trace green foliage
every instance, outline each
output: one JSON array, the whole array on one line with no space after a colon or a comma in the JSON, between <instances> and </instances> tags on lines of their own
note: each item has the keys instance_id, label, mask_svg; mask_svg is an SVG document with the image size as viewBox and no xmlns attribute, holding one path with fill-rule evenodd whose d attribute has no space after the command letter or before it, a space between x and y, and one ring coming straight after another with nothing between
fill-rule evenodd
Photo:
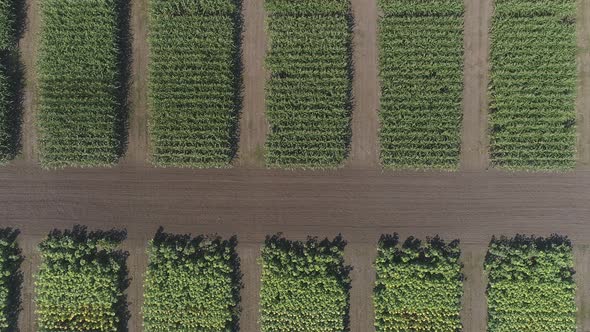
<instances>
[{"instance_id":1,"label":"green foliage","mask_svg":"<svg viewBox=\"0 0 590 332\"><path fill-rule=\"evenodd\" d=\"M350 140L351 102L351 21L349 0L303 0L299 1L283 0L267 0L265 4L269 19L267 20L270 48L266 61L267 68L270 72L270 79L267 85L267 115L270 127L266 148L267 163L272 167L303 168L330 168L338 166L346 157Z\"/></svg>"},{"instance_id":2,"label":"green foliage","mask_svg":"<svg viewBox=\"0 0 590 332\"><path fill-rule=\"evenodd\" d=\"M20 307L20 289L22 282L22 274L18 271L23 259L16 240L19 232L10 228L0 229L0 332L6 332L17 331L18 315Z\"/></svg>"},{"instance_id":3,"label":"green foliage","mask_svg":"<svg viewBox=\"0 0 590 332\"><path fill-rule=\"evenodd\" d=\"M451 170L457 168L459 161L461 136L463 77L463 0L378 0L382 15L379 21L380 69L381 91L380 129L381 159L383 167L401 169L440 169Z\"/></svg>"},{"instance_id":4,"label":"green foliage","mask_svg":"<svg viewBox=\"0 0 590 332\"><path fill-rule=\"evenodd\" d=\"M428 238L424 244L412 237L408 238L402 246L398 246L398 235L391 236L387 235L382 236L379 242L378 254L375 264L377 275L376 286L374 292L374 302L376 319L375 323L376 331L382 332L389 331L461 331L462 327L460 317L463 277L461 270L459 240L447 244L438 237Z\"/></svg>"},{"instance_id":5,"label":"green foliage","mask_svg":"<svg viewBox=\"0 0 590 332\"><path fill-rule=\"evenodd\" d=\"M240 79L241 75L239 42L241 27L241 0L150 0L150 33L149 38L151 51L149 71L150 75L149 95L151 108L150 129L153 163L162 166L222 167L228 165L236 153L238 116L241 105L240 89L241 85Z\"/></svg>"},{"instance_id":6,"label":"green foliage","mask_svg":"<svg viewBox=\"0 0 590 332\"><path fill-rule=\"evenodd\" d=\"M13 96L12 94L10 77L7 66L0 61L0 164L1 164L11 158L13 154L13 147L12 140L13 142L12 127L14 124L11 120L12 117L11 112Z\"/></svg>"},{"instance_id":7,"label":"green foliage","mask_svg":"<svg viewBox=\"0 0 590 332\"><path fill-rule=\"evenodd\" d=\"M114 164L122 153L124 144L125 102L126 89L124 59L125 30L127 10L125 0L44 0L40 3L42 20L40 55L39 63L40 105L39 119L41 163L47 167L80 166L104 166Z\"/></svg>"},{"instance_id":8,"label":"green foliage","mask_svg":"<svg viewBox=\"0 0 590 332\"><path fill-rule=\"evenodd\" d=\"M497 167L511 169L551 170L574 168L576 155L575 100L577 74L576 65L576 27L575 22L576 4L575 0L500 0L495 2L495 11L493 19L491 54L490 109L491 147L492 162Z\"/></svg>"},{"instance_id":9,"label":"green foliage","mask_svg":"<svg viewBox=\"0 0 590 332\"><path fill-rule=\"evenodd\" d=\"M350 268L344 266L343 250L346 244L340 236L336 237L332 242L327 239L320 242L315 238L310 238L305 242L287 240L279 235L267 236L262 252L262 280L260 300L261 310L261 328L263 332L285 332L289 331L308 332L335 332L348 330L348 313L350 280L348 275Z\"/></svg>"},{"instance_id":10,"label":"green foliage","mask_svg":"<svg viewBox=\"0 0 590 332\"><path fill-rule=\"evenodd\" d=\"M175 235L164 233L161 227L148 247L149 263L145 281L144 303L143 307L144 331L149 332L210 331L237 331L239 311L238 307L241 275L239 271L239 259L236 252L237 239L233 236L229 241L216 237L200 237L193 238L189 235Z\"/></svg>"},{"instance_id":11,"label":"green foliage","mask_svg":"<svg viewBox=\"0 0 590 332\"><path fill-rule=\"evenodd\" d=\"M25 1L19 0L0 0L0 50L8 50L15 49L18 40L19 32L19 25L18 18L22 5L20 4Z\"/></svg>"},{"instance_id":12,"label":"green foliage","mask_svg":"<svg viewBox=\"0 0 590 332\"><path fill-rule=\"evenodd\" d=\"M499 239L493 238L491 242L484 266L489 278L489 283L487 291L488 303L488 332L528 332L547 331L576 332L576 324L575 284L573 278L573 256L571 243L567 238L555 235L548 238L525 237L522 234L510 239L503 237Z\"/></svg>"},{"instance_id":13,"label":"green foliage","mask_svg":"<svg viewBox=\"0 0 590 332\"><path fill-rule=\"evenodd\" d=\"M98 232L87 232L86 227L76 226L72 230L60 231L54 229L39 246L42 262L35 281L38 324L40 332L78 332L83 331L106 332L124 331L127 316L123 291L127 286L126 253L116 249L125 237L125 233L120 231Z\"/></svg>"}]
</instances>

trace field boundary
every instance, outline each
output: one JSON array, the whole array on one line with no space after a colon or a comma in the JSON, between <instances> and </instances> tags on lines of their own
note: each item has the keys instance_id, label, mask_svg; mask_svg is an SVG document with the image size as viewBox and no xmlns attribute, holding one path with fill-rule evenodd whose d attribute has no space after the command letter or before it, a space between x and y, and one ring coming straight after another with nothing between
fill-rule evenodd
<instances>
[{"instance_id":1,"label":"field boundary","mask_svg":"<svg viewBox=\"0 0 590 332\"><path fill-rule=\"evenodd\" d=\"M578 124L577 125L577 148L578 152L577 157L577 168L590 169L590 68L590 0L577 0L577 29L578 51L577 57L578 73L578 84L576 104L576 108Z\"/></svg>"}]
</instances>

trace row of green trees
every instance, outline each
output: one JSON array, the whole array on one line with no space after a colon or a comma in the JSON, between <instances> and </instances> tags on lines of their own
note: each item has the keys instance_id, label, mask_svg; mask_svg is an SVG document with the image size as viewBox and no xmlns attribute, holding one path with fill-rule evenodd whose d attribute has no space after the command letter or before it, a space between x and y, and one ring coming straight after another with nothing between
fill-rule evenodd
<instances>
[{"instance_id":1,"label":"row of green trees","mask_svg":"<svg viewBox=\"0 0 590 332\"><path fill-rule=\"evenodd\" d=\"M143 327L145 331L159 332L182 331L238 331L242 282L236 237L225 240L218 236L198 236L170 234L160 228L148 245L148 265L144 280ZM40 243L41 265L35 280L37 322L40 331L99 332L126 332L128 317L125 290L129 284L126 262L128 253L119 248L127 233L119 230L89 232L86 227L77 226L68 230L54 230ZM524 331L576 331L576 312L572 244L566 237L555 235L546 238L518 235L513 238L493 237L483 266L489 281L487 290L488 312L488 332ZM352 267L345 264L344 253L346 243L340 235L332 240L309 237L306 241L293 241L278 234L266 237L259 261L262 267L260 298L260 322L262 331L349 331L350 274ZM401 243L397 234L381 236L375 261L376 279L373 297L376 331L462 331L460 317L463 280L459 241L446 242L437 236L423 241L410 237ZM17 243L18 230L0 228L0 331L15 331L21 303L20 286L22 279L19 267L23 259Z\"/></svg>"}]
</instances>

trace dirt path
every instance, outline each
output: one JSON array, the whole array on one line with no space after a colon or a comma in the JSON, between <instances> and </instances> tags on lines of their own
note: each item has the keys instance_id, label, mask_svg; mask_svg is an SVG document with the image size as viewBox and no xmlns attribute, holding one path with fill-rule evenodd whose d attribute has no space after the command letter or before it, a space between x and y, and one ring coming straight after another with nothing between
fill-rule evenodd
<instances>
[{"instance_id":1,"label":"dirt path","mask_svg":"<svg viewBox=\"0 0 590 332\"><path fill-rule=\"evenodd\" d=\"M147 161L149 153L148 131L147 127L148 123L148 107L147 103L148 77L148 65L149 49L147 40L148 20L147 0L131 0L131 19L130 24L132 39L132 54L130 92L130 102L127 152L120 163L134 165L144 165Z\"/></svg>"},{"instance_id":2,"label":"dirt path","mask_svg":"<svg viewBox=\"0 0 590 332\"><path fill-rule=\"evenodd\" d=\"M378 117L379 101L378 64L377 17L377 6L375 0L351 0L354 19L353 44L353 61L355 69L353 84L354 103L352 117L352 136L350 153L347 165L353 168L379 168L379 144L378 139L379 121Z\"/></svg>"},{"instance_id":3,"label":"dirt path","mask_svg":"<svg viewBox=\"0 0 590 332\"><path fill-rule=\"evenodd\" d=\"M461 156L461 169L471 171L485 170L488 166L488 108L488 101L487 90L489 75L488 71L489 67L488 63L490 46L489 33L492 10L492 0L465 0L464 33L464 80L463 103L462 139Z\"/></svg>"},{"instance_id":4,"label":"dirt path","mask_svg":"<svg viewBox=\"0 0 590 332\"><path fill-rule=\"evenodd\" d=\"M464 284L464 296L463 296L461 317L463 325L464 331L486 331L487 327L487 306L485 292L487 285L487 279L484 274L483 270L483 266L488 244L474 245L469 245L461 244L462 255L461 260L464 265L463 272L465 277Z\"/></svg>"},{"instance_id":5,"label":"dirt path","mask_svg":"<svg viewBox=\"0 0 590 332\"><path fill-rule=\"evenodd\" d=\"M574 261L576 273L575 276L577 287L576 296L576 300L578 312L577 319L577 332L590 332L590 303L589 299L590 295L590 246L586 245L574 245Z\"/></svg>"},{"instance_id":6,"label":"dirt path","mask_svg":"<svg viewBox=\"0 0 590 332\"><path fill-rule=\"evenodd\" d=\"M148 238L144 239L136 239L124 242L122 249L129 252L129 256L127 260L127 267L129 271L130 284L127 290L126 290L128 306L130 315L130 319L128 323L128 331L142 331L142 321L141 309L143 302L143 283L144 277L147 267L148 259L146 251L147 243Z\"/></svg>"},{"instance_id":7,"label":"dirt path","mask_svg":"<svg viewBox=\"0 0 590 332\"><path fill-rule=\"evenodd\" d=\"M241 304L240 327L240 331L260 331L259 322L259 299L261 270L261 266L257 261L259 257L264 238L261 238L259 243L238 243L238 254L240 258L240 265L243 276L242 280L244 287L241 293Z\"/></svg>"},{"instance_id":8,"label":"dirt path","mask_svg":"<svg viewBox=\"0 0 590 332\"><path fill-rule=\"evenodd\" d=\"M264 65L267 44L265 30L265 14L263 1L257 0L244 0L243 10L244 24L242 52L244 88L243 93L243 107L240 122L240 137L237 165L248 167L264 167L264 147L268 130L268 125L265 114L265 79L267 75Z\"/></svg>"},{"instance_id":9,"label":"dirt path","mask_svg":"<svg viewBox=\"0 0 590 332\"><path fill-rule=\"evenodd\" d=\"M39 2L35 0L26 0L27 16L26 26L22 37L19 43L19 47L21 54L21 59L25 68L25 86L23 98L23 108L21 136L22 152L22 158L25 163L34 164L38 163L38 139L37 130L35 122L37 110L38 92L38 83L36 75L36 67L38 43L39 24L40 24Z\"/></svg>"},{"instance_id":10,"label":"dirt path","mask_svg":"<svg viewBox=\"0 0 590 332\"><path fill-rule=\"evenodd\" d=\"M376 279L375 270L373 266L376 256L376 244L348 243L345 249L345 254L346 264L354 267L350 275L351 279L350 302L350 327L351 331L357 331L368 332L375 331L374 322L374 310L372 297Z\"/></svg>"},{"instance_id":11,"label":"dirt path","mask_svg":"<svg viewBox=\"0 0 590 332\"><path fill-rule=\"evenodd\" d=\"M40 257L37 248L38 243L42 240L37 236L29 236L25 234L21 234L18 239L23 255L25 259L21 266L21 270L23 273L23 284L21 296L22 300L22 310L19 316L19 325L21 332L36 332L37 330L36 318L34 300L34 275L38 272L40 261Z\"/></svg>"},{"instance_id":12,"label":"dirt path","mask_svg":"<svg viewBox=\"0 0 590 332\"><path fill-rule=\"evenodd\" d=\"M576 109L578 117L577 131L578 135L578 143L577 147L578 153L578 168L586 169L590 169L590 0L578 0L577 21L577 28L578 50L577 60L579 73Z\"/></svg>"}]
</instances>

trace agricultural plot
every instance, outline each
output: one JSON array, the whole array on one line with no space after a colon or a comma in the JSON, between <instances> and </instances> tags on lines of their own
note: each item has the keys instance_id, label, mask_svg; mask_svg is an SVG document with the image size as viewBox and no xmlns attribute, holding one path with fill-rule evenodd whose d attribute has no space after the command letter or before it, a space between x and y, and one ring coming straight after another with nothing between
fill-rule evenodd
<instances>
[{"instance_id":1,"label":"agricultural plot","mask_svg":"<svg viewBox=\"0 0 590 332\"><path fill-rule=\"evenodd\" d=\"M324 1L306 0L294 2L287 0L267 0L265 4L268 15L267 28L270 46L266 62L267 68L270 72L270 79L267 84L267 116L270 126L270 132L267 138L266 153L267 165L274 167L299 168L331 168L339 166L347 155L351 133L350 125L351 117L351 21L349 0L330 0Z\"/></svg>"},{"instance_id":2,"label":"agricultural plot","mask_svg":"<svg viewBox=\"0 0 590 332\"><path fill-rule=\"evenodd\" d=\"M460 317L462 290L462 275L461 270L459 240L447 244L438 237L428 238L424 244L411 236L400 246L398 242L398 235L390 236L382 236L379 242L378 254L375 264L377 275L376 287L374 292L375 322L376 331L462 331Z\"/></svg>"},{"instance_id":3,"label":"agricultural plot","mask_svg":"<svg viewBox=\"0 0 590 332\"><path fill-rule=\"evenodd\" d=\"M22 276L19 272L19 268L23 259L16 240L18 232L10 228L0 229L0 331L4 332L17 331L18 310L20 305L20 288L22 281Z\"/></svg>"},{"instance_id":4,"label":"agricultural plot","mask_svg":"<svg viewBox=\"0 0 590 332\"><path fill-rule=\"evenodd\" d=\"M56 331L64 331L75 332L79 331L118 332L126 323L125 297L123 292L127 285L126 254L116 248L126 236L124 232L115 231L105 232L88 232L84 227L76 226L73 230L59 231L52 231L39 246L42 261L39 272L35 280L37 312L39 331L43 332Z\"/></svg>"},{"instance_id":5,"label":"agricultural plot","mask_svg":"<svg viewBox=\"0 0 590 332\"><path fill-rule=\"evenodd\" d=\"M555 331L572 332L576 331L576 312L572 246L568 239L556 235L546 238L525 237L520 235L510 239L506 238L492 239L485 263L485 270L488 274L489 282L487 293L488 303L488 332L528 331Z\"/></svg>"},{"instance_id":6,"label":"agricultural plot","mask_svg":"<svg viewBox=\"0 0 590 332\"><path fill-rule=\"evenodd\" d=\"M148 246L149 264L144 285L144 302L143 306L144 330L148 332L169 331L237 331L239 294L241 286L240 282L239 261L236 251L236 237L224 241L219 237L199 237L193 238L189 235L175 235L164 233L161 228Z\"/></svg>"},{"instance_id":7,"label":"agricultural plot","mask_svg":"<svg viewBox=\"0 0 590 332\"><path fill-rule=\"evenodd\" d=\"M549 170L568 169L574 167L576 156L576 131L575 96L577 75L576 66L576 2L572 0L547 0L541 1L501 0L495 2L495 10L492 25L490 100L491 155L495 167L512 169Z\"/></svg>"},{"instance_id":8,"label":"agricultural plot","mask_svg":"<svg viewBox=\"0 0 590 332\"><path fill-rule=\"evenodd\" d=\"M222 167L229 164L236 152L238 136L237 129L239 112L241 107L240 37L241 25L241 0L173 0L153 0L150 4L150 31L149 40L151 50L149 72L150 132L153 163L160 166Z\"/></svg>"},{"instance_id":9,"label":"agricultural plot","mask_svg":"<svg viewBox=\"0 0 590 332\"><path fill-rule=\"evenodd\" d=\"M20 78L18 75L18 57L17 42L21 29L19 20L21 19L22 3L18 0L10 0L0 2L0 165L14 157L18 150L19 130L20 122L18 94L20 91Z\"/></svg>"},{"instance_id":10,"label":"agricultural plot","mask_svg":"<svg viewBox=\"0 0 590 332\"><path fill-rule=\"evenodd\" d=\"M461 136L463 78L463 21L464 9L462 0L433 0L429 1L409 0L379 0L379 5L382 15L379 21L379 27L381 102L380 117L381 127L380 131L381 161L385 168L408 169L456 169L459 164Z\"/></svg>"},{"instance_id":11,"label":"agricultural plot","mask_svg":"<svg viewBox=\"0 0 590 332\"><path fill-rule=\"evenodd\" d=\"M331 241L327 239L320 242L313 237L304 242L287 240L279 235L271 236L267 236L262 252L262 280L260 297L261 315L261 328L262 332L303 331L317 331L334 332L347 330L350 280L348 275L351 268L344 266L343 250L345 243L340 236Z\"/></svg>"},{"instance_id":12,"label":"agricultural plot","mask_svg":"<svg viewBox=\"0 0 590 332\"><path fill-rule=\"evenodd\" d=\"M38 120L40 135L40 155L42 164L46 167L85 166L105 166L114 164L123 152L125 141L126 75L127 69L125 65L127 34L126 26L128 10L126 2L118 0L45 0L40 3L43 24L41 30L38 70L40 102Z\"/></svg>"}]
</instances>

